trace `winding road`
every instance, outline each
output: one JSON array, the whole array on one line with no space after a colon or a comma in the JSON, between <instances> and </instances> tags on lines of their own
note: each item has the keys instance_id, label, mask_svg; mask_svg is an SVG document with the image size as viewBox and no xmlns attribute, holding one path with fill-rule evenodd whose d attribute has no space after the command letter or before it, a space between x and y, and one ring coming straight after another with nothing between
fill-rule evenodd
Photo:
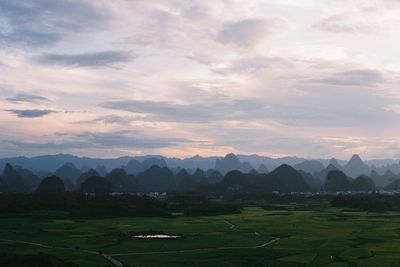
<instances>
[{"instance_id":1,"label":"winding road","mask_svg":"<svg viewBox=\"0 0 400 267\"><path fill-rule=\"evenodd\" d=\"M227 224L230 228L232 230L236 230L236 225L231 222L227 220L224 220L225 224Z\"/></svg>"},{"instance_id":2,"label":"winding road","mask_svg":"<svg viewBox=\"0 0 400 267\"><path fill-rule=\"evenodd\" d=\"M6 242L13 243L25 244L39 247L49 249L54 249L69 250L73 250L82 252L95 255L99 255L114 265L114 266L121 267L123 266L123 263L115 259L111 256L106 254L102 254L98 252L90 250L67 247L64 247L52 246L44 244L31 242L17 240L3 239L0 238L0 241Z\"/></svg>"},{"instance_id":3,"label":"winding road","mask_svg":"<svg viewBox=\"0 0 400 267\"><path fill-rule=\"evenodd\" d=\"M205 251L220 250L226 250L241 249L239 250L248 249L256 249L265 247L274 243L280 240L280 238L274 238L272 239L267 242L260 245L254 246L247 246L227 247L218 247L204 248L194 249L182 250L162 251L142 252L122 253L112 254L108 254L109 256L116 257L120 256L139 255L143 255L164 254L171 254L178 253L197 252Z\"/></svg>"}]
</instances>

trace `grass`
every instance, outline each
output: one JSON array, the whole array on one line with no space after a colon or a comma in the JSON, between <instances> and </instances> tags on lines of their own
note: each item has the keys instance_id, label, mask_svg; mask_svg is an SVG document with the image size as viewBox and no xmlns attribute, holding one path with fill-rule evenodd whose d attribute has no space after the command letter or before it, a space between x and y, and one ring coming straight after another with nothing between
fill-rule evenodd
<instances>
[{"instance_id":1,"label":"grass","mask_svg":"<svg viewBox=\"0 0 400 267\"><path fill-rule=\"evenodd\" d=\"M53 246L86 249L112 254L146 252L172 252L163 254L149 255L128 255L115 257L119 260L132 266L292 266L400 266L400 212L387 212L382 214L361 212L348 212L330 208L322 211L304 210L300 211L268 210L256 207L244 208L241 214L200 217L154 218L120 218L97 220L54 220L23 218L0 218L0 238L42 243ZM24 254L32 254L43 252L56 256L65 261L77 263L81 266L110 266L102 257L78 251L40 248L25 244L13 244L6 242L0 242L0 251ZM153 230L182 235L183 239L173 240L143 240L131 238L128 233ZM211 249L225 247L247 247L260 245L275 237L281 238L278 242L263 248L249 249ZM231 230L224 220L228 220L238 226L235 230ZM210 250L194 250L202 248Z\"/></svg>"}]
</instances>

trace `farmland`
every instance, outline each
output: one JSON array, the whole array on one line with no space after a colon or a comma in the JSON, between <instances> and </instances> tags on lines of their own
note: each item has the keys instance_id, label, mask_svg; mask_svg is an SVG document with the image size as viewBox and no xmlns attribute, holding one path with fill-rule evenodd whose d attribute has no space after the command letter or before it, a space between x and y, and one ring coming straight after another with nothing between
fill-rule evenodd
<instances>
[{"instance_id":1,"label":"farmland","mask_svg":"<svg viewBox=\"0 0 400 267\"><path fill-rule=\"evenodd\" d=\"M36 254L41 252L55 256L65 262L77 264L81 266L112 266L99 253L110 255L123 264L133 266L263 266L393 266L400 262L400 213L396 212L375 213L358 211L347 211L328 207L324 209L291 209L289 204L279 208L269 209L255 206L244 208L241 213L225 215L190 217L179 214L174 218L120 218L76 220L70 219L49 219L18 217L0 218L0 249L1 253ZM135 239L132 234L147 231L175 234L182 237L178 239ZM24 243L17 243L13 241L21 241L42 244L48 247ZM236 227L231 227L226 222L232 223Z\"/></svg>"}]
</instances>

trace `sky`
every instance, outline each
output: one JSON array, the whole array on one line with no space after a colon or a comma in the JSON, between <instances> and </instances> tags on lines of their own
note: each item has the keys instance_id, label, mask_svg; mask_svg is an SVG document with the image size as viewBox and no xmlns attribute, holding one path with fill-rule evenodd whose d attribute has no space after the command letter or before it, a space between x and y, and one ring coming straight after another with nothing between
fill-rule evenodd
<instances>
[{"instance_id":1,"label":"sky","mask_svg":"<svg viewBox=\"0 0 400 267\"><path fill-rule=\"evenodd\" d=\"M0 0L0 157L69 153L82 156L103 157L152 154L180 157L223 155L227 153L254 154L276 157L291 155L312 158L348 158L356 152L366 159L400 157L400 28L400 2L396 0L262 0L167 0L50 0L20 1Z\"/></svg>"}]
</instances>

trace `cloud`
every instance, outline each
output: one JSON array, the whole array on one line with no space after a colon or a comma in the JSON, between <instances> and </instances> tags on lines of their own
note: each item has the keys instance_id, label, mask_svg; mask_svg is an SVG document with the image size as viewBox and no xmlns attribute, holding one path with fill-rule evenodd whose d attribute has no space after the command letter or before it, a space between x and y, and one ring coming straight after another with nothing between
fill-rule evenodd
<instances>
[{"instance_id":1,"label":"cloud","mask_svg":"<svg viewBox=\"0 0 400 267\"><path fill-rule=\"evenodd\" d=\"M351 14L346 13L342 14L338 14L330 16L321 20L312 26L314 28L323 31L335 33L341 33L352 34L356 33L360 34L371 33L375 32L375 28L368 24L364 22L353 19L357 14Z\"/></svg>"},{"instance_id":2,"label":"cloud","mask_svg":"<svg viewBox=\"0 0 400 267\"><path fill-rule=\"evenodd\" d=\"M18 95L5 99L8 101L14 103L37 103L48 102L49 100L48 98L41 96L37 95L25 94L18 94Z\"/></svg>"},{"instance_id":3,"label":"cloud","mask_svg":"<svg viewBox=\"0 0 400 267\"><path fill-rule=\"evenodd\" d=\"M33 118L42 117L48 115L52 113L56 113L56 111L50 110L31 109L29 110L10 109L8 109L4 111L6 111L16 115L21 118Z\"/></svg>"},{"instance_id":4,"label":"cloud","mask_svg":"<svg viewBox=\"0 0 400 267\"><path fill-rule=\"evenodd\" d=\"M43 54L37 58L37 62L48 65L55 65L75 67L102 67L114 65L120 63L126 63L132 60L133 56L129 53L125 51L102 51L100 52L94 52L78 54Z\"/></svg>"},{"instance_id":5,"label":"cloud","mask_svg":"<svg viewBox=\"0 0 400 267\"><path fill-rule=\"evenodd\" d=\"M283 58L272 57L258 56L253 57L243 58L233 61L230 65L226 67L213 69L213 72L221 74L252 74L256 73L261 70L269 68L289 68L293 65L287 60Z\"/></svg>"},{"instance_id":6,"label":"cloud","mask_svg":"<svg viewBox=\"0 0 400 267\"><path fill-rule=\"evenodd\" d=\"M381 83L386 82L382 73L376 70L364 69L357 69L353 70L338 72L324 78L319 79L315 79L314 82L342 86L374 86Z\"/></svg>"},{"instance_id":7,"label":"cloud","mask_svg":"<svg viewBox=\"0 0 400 267\"><path fill-rule=\"evenodd\" d=\"M252 47L256 45L265 40L265 38L274 32L280 27L282 26L282 21L275 19L247 19L225 24L217 35L216 40L224 44L232 44L237 45L243 47Z\"/></svg>"},{"instance_id":8,"label":"cloud","mask_svg":"<svg viewBox=\"0 0 400 267\"><path fill-rule=\"evenodd\" d=\"M63 39L66 33L70 34L97 29L104 27L110 19L110 10L106 10L101 4L95 4L94 1L84 0L40 0L34 1L24 0L16 1L0 0L0 16L3 22L0 28L0 41L4 42L11 45L36 46L48 45L53 44Z\"/></svg>"},{"instance_id":9,"label":"cloud","mask_svg":"<svg viewBox=\"0 0 400 267\"><path fill-rule=\"evenodd\" d=\"M196 21L201 22L206 22L206 21L214 18L213 9L209 6L202 4L204 5L199 5L195 4L183 9L181 12L182 16L187 19Z\"/></svg>"},{"instance_id":10,"label":"cloud","mask_svg":"<svg viewBox=\"0 0 400 267\"><path fill-rule=\"evenodd\" d=\"M90 120L82 120L77 122L77 123L82 124L102 123L107 124L112 124L121 125L123 126L130 125L133 121L143 119L143 117L139 116L127 116L109 115L105 115L107 116L103 116Z\"/></svg>"},{"instance_id":11,"label":"cloud","mask_svg":"<svg viewBox=\"0 0 400 267\"><path fill-rule=\"evenodd\" d=\"M388 102L383 98L360 89L351 90L344 88L339 92L329 87L309 86L304 85L304 92L302 96L295 95L286 97L286 103L278 103L258 98L236 100L232 101L220 101L185 104L177 104L166 102L161 102L130 100L111 101L103 103L101 107L117 110L146 114L146 121L156 121L190 123L220 123L224 121L259 122L276 122L286 125L291 125L326 128L335 127L353 127L356 123L360 127L370 127L371 125L393 123L398 119L397 115L384 109ZM359 103L355 103L354 99L358 99Z\"/></svg>"},{"instance_id":12,"label":"cloud","mask_svg":"<svg viewBox=\"0 0 400 267\"><path fill-rule=\"evenodd\" d=\"M232 102L227 101L221 102L222 101L203 103L179 104L157 101L159 102L151 101L129 100L118 100L114 101L109 101L101 104L101 107L118 110L126 111L134 113L148 114L147 119L178 122L200 122L215 121L244 118L250 112L250 108L254 110L260 108L261 102L242 101ZM248 111L243 110L249 107Z\"/></svg>"},{"instance_id":13,"label":"cloud","mask_svg":"<svg viewBox=\"0 0 400 267\"><path fill-rule=\"evenodd\" d=\"M400 114L400 104L394 104L390 105L384 108L384 110L392 112L398 114Z\"/></svg>"},{"instance_id":14,"label":"cloud","mask_svg":"<svg viewBox=\"0 0 400 267\"><path fill-rule=\"evenodd\" d=\"M59 34L55 33L50 33L38 32L34 30L25 30L17 29L19 30L14 30L13 32L6 34L1 34L0 32L0 41L10 43L17 43L23 45L37 46L45 44L48 45L53 44L61 40L61 36Z\"/></svg>"},{"instance_id":15,"label":"cloud","mask_svg":"<svg viewBox=\"0 0 400 267\"><path fill-rule=\"evenodd\" d=\"M62 136L62 141L42 142L18 142L12 141L13 144L22 149L49 149L53 150L76 149L101 148L118 149L124 148L137 149L150 149L170 147L174 147L181 143L191 143L195 141L183 138L157 138L143 137L136 131L118 131L114 132L85 132L74 134L70 133L60 134L59 132L58 136Z\"/></svg>"},{"instance_id":16,"label":"cloud","mask_svg":"<svg viewBox=\"0 0 400 267\"><path fill-rule=\"evenodd\" d=\"M121 131L117 132L109 132L105 133L91 132L86 132L78 136L84 139L89 143L106 147L117 147L124 148L122 147L141 148L155 148L175 146L177 142L178 143L183 143L191 142L187 139L181 138L149 138L141 137L138 132L132 131Z\"/></svg>"}]
</instances>

